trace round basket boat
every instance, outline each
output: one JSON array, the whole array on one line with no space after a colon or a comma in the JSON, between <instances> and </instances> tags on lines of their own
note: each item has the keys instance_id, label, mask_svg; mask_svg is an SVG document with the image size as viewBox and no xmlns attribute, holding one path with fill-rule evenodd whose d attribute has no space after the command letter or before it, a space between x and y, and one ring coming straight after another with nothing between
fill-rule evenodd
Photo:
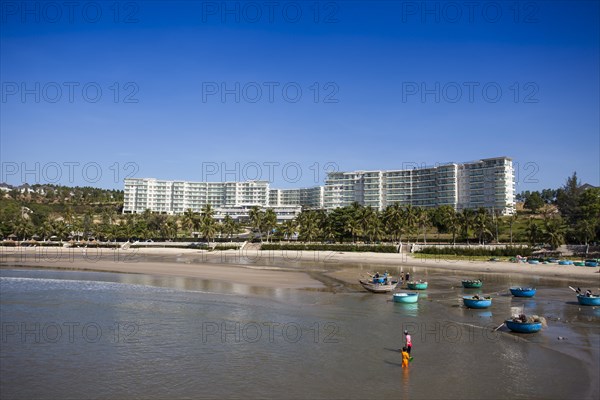
<instances>
[{"instance_id":1,"label":"round basket boat","mask_svg":"<svg viewBox=\"0 0 600 400\"><path fill-rule=\"evenodd\" d=\"M481 288L483 284L484 283L480 280L462 280L461 282L463 287L466 288Z\"/></svg>"},{"instance_id":2,"label":"round basket boat","mask_svg":"<svg viewBox=\"0 0 600 400\"><path fill-rule=\"evenodd\" d=\"M587 296L578 294L577 297L579 304L589 306L600 306L600 296L596 296L592 295L593 296Z\"/></svg>"},{"instance_id":3,"label":"round basket boat","mask_svg":"<svg viewBox=\"0 0 600 400\"><path fill-rule=\"evenodd\" d=\"M464 295L463 300L464 305L468 308L479 309L487 308L491 306L492 304L492 300L491 298L485 299L474 299L473 296L465 296Z\"/></svg>"},{"instance_id":4,"label":"round basket boat","mask_svg":"<svg viewBox=\"0 0 600 400\"><path fill-rule=\"evenodd\" d=\"M528 288L516 287L512 287L509 289L512 295L516 297L532 297L536 294L536 289L534 288L526 287Z\"/></svg>"},{"instance_id":5,"label":"round basket boat","mask_svg":"<svg viewBox=\"0 0 600 400\"><path fill-rule=\"evenodd\" d=\"M395 293L393 296L393 301L397 303L416 303L418 300L418 293Z\"/></svg>"},{"instance_id":6,"label":"round basket boat","mask_svg":"<svg viewBox=\"0 0 600 400\"><path fill-rule=\"evenodd\" d=\"M423 290L427 289L428 285L428 282L423 282L420 281L416 282L408 282L407 285L408 289L413 290Z\"/></svg>"},{"instance_id":7,"label":"round basket boat","mask_svg":"<svg viewBox=\"0 0 600 400\"><path fill-rule=\"evenodd\" d=\"M506 320L505 323L508 328L512 331L520 333L534 333L540 331L542 327L542 323L540 322L522 323L524 322L516 322L512 320Z\"/></svg>"}]
</instances>

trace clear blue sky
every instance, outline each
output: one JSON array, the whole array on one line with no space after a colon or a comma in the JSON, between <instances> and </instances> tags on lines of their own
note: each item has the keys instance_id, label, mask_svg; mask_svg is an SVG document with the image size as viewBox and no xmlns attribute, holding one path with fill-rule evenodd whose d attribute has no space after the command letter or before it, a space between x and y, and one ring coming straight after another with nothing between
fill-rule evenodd
<instances>
[{"instance_id":1,"label":"clear blue sky","mask_svg":"<svg viewBox=\"0 0 600 400\"><path fill-rule=\"evenodd\" d=\"M600 185L600 48L600 10L598 1L478 2L343 1L335 2L232 2L177 1L111 2L75 2L71 8L62 2L1 2L0 69L2 86L0 155L3 180L9 183L53 183L121 188L123 176L189 180L242 180L246 178L272 178L272 187L303 187L322 183L326 170L389 169L500 156L512 156L517 168L517 191L559 187L574 170L583 182Z\"/></svg>"}]
</instances>

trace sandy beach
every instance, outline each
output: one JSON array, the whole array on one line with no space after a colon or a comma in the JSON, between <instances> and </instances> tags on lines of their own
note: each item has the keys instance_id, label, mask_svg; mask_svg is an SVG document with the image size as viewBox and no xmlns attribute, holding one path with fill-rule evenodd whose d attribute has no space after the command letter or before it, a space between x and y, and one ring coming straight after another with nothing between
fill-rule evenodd
<instances>
[{"instance_id":1,"label":"sandy beach","mask_svg":"<svg viewBox=\"0 0 600 400\"><path fill-rule=\"evenodd\" d=\"M161 276L176 276L225 281L255 286L289 288L324 288L323 276L348 284L355 284L358 278L376 270L389 270L392 275L404 271L418 272L420 268L456 271L464 271L466 276L473 273L495 273L518 274L530 277L569 279L596 288L600 285L600 267L561 266L556 264L541 264L535 265L520 263L460 260L446 260L442 258L418 259L405 254L308 251L242 251L232 250L213 252L190 249L171 249L159 248L122 250L102 249L19 247L15 248L0 248L0 267L48 268L128 273L139 273Z\"/></svg>"}]
</instances>

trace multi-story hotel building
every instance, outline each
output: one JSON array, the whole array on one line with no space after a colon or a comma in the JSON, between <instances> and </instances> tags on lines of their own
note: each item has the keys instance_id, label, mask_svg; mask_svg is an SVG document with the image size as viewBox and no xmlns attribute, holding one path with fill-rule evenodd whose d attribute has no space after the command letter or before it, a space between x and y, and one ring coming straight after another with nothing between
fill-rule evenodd
<instances>
[{"instance_id":1,"label":"multi-story hotel building","mask_svg":"<svg viewBox=\"0 0 600 400\"><path fill-rule=\"evenodd\" d=\"M196 182L160 180L152 178L126 178L125 183L123 213L139 213L149 210L156 213L175 214L181 214L189 208L198 213L207 204L211 204L215 210L215 219L221 219L228 215L234 218L246 218L250 209L254 206L258 206L262 208L270 207L274 208L279 220L293 219L301 210L301 204L280 202L269 205L270 190L268 181L222 182Z\"/></svg>"},{"instance_id":2,"label":"multi-story hotel building","mask_svg":"<svg viewBox=\"0 0 600 400\"><path fill-rule=\"evenodd\" d=\"M324 208L329 210L350 205L354 202L382 210L394 203L424 207L433 207L448 205L458 209L483 207L491 211L495 210L507 215L515 212L514 183L514 175L511 158L500 157L459 164L452 163L429 167L400 170L339 172L329 173L326 180L324 190Z\"/></svg>"},{"instance_id":3,"label":"multi-story hotel building","mask_svg":"<svg viewBox=\"0 0 600 400\"><path fill-rule=\"evenodd\" d=\"M274 209L280 221L294 218L303 208L324 209L330 210L350 205L354 202L381 210L394 203L404 206L433 207L449 205L458 210L467 208L476 209L481 207L507 215L515 212L515 188L512 160L506 157L499 157L458 164L450 163L431 167L396 170L386 170L343 172L329 173L324 186L294 189L271 189L267 181L223 182L195 182L159 180L150 178L129 178L125 180L124 213L140 213L148 209L153 212L172 214L180 214L189 209L199 212L205 204L211 204L215 209L215 218L220 219L227 215L237 218L247 217L249 209L254 206Z\"/></svg>"},{"instance_id":4,"label":"multi-story hotel building","mask_svg":"<svg viewBox=\"0 0 600 400\"><path fill-rule=\"evenodd\" d=\"M320 209L324 208L324 186L316 186L316 187L293 189L271 189L269 195L269 206L290 206L294 205L312 209Z\"/></svg>"}]
</instances>

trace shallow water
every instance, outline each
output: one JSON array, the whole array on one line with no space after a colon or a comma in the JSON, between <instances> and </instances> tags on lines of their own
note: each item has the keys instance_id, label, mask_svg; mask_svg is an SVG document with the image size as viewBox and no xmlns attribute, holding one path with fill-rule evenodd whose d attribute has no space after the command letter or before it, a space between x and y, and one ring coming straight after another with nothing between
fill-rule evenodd
<instances>
[{"instance_id":1,"label":"shallow water","mask_svg":"<svg viewBox=\"0 0 600 400\"><path fill-rule=\"evenodd\" d=\"M467 399L494 398L597 398L600 369L600 308L578 306L572 292L561 281L472 273L468 277L452 272L420 269L421 277L431 283L415 305L391 303L391 295L376 295L360 291L338 293L266 288L188 278L67 271L4 269L0 271L0 314L2 325L0 360L0 379L2 398L389 398ZM521 311L548 317L548 328L535 335L521 335L508 332L505 328L492 332L511 313ZM480 292L495 297L491 309L471 310L461 307L461 295ZM404 328L412 331L414 360L406 371L402 369L398 348L402 346ZM539 289L534 299L517 299L507 295L507 286L534 284ZM467 290L460 287L460 278L484 278L484 288Z\"/></svg>"}]
</instances>

